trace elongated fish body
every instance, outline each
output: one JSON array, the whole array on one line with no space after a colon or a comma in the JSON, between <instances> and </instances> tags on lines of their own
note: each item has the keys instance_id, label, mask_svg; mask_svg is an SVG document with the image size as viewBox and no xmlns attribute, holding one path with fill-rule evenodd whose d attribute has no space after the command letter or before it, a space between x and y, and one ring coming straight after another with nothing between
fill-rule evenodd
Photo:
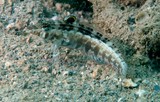
<instances>
[{"instance_id":1,"label":"elongated fish body","mask_svg":"<svg viewBox=\"0 0 160 102\"><path fill-rule=\"evenodd\" d=\"M115 49L113 47L111 42L107 39L103 37L103 35L97 32L90 28L83 26L85 25L81 25L75 24L77 25L71 24L67 24L63 22L57 22L49 20L47 22L47 20L45 21L41 21L40 24L44 31L44 33L41 33L39 36L43 37L45 40L50 41L51 41L59 46L65 46L70 48L77 49L84 51L87 54L92 54L94 59L98 62L101 62L106 64L110 64L114 67L118 74L124 77L126 76L127 66L127 65L124 60L119 53L117 53Z\"/></svg>"}]
</instances>

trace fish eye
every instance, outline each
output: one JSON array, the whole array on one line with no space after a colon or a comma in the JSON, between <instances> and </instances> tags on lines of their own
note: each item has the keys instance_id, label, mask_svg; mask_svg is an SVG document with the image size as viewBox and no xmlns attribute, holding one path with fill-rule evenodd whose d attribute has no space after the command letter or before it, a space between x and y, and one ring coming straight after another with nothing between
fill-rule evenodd
<instances>
[{"instance_id":1,"label":"fish eye","mask_svg":"<svg viewBox=\"0 0 160 102\"><path fill-rule=\"evenodd\" d=\"M64 19L64 22L69 24L73 24L77 19L78 18L74 15L68 15L70 16L66 16Z\"/></svg>"}]
</instances>

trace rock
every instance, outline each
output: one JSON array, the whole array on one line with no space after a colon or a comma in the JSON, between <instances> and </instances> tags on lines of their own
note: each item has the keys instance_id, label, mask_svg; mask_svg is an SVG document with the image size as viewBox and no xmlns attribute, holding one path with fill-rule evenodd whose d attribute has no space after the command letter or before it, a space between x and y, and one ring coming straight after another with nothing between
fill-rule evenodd
<instances>
[{"instance_id":1,"label":"rock","mask_svg":"<svg viewBox=\"0 0 160 102\"><path fill-rule=\"evenodd\" d=\"M130 88L134 88L138 87L138 84L134 83L131 79L125 79L124 81L123 79L122 85L123 87Z\"/></svg>"}]
</instances>

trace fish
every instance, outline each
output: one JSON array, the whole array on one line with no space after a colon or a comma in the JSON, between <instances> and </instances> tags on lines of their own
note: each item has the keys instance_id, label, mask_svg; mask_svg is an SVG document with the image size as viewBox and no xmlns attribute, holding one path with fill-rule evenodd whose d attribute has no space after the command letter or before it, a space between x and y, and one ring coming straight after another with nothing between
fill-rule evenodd
<instances>
[{"instance_id":1,"label":"fish","mask_svg":"<svg viewBox=\"0 0 160 102\"><path fill-rule=\"evenodd\" d=\"M118 51L119 51L111 41L105 37L100 33L96 31L92 28L86 26L82 24L75 24L73 23L74 17L73 18L73 20L67 20L67 22L61 21L56 21L52 20L44 19L39 20L36 27L39 28L41 28L42 32L37 35L41 37L44 39L44 40L52 42L52 43L57 45L59 47L61 46L68 47L68 48L80 50L80 51L85 52L86 55L90 55L95 61L101 64L112 65L112 66L115 70L119 76L126 77L128 67L127 64Z\"/></svg>"}]
</instances>

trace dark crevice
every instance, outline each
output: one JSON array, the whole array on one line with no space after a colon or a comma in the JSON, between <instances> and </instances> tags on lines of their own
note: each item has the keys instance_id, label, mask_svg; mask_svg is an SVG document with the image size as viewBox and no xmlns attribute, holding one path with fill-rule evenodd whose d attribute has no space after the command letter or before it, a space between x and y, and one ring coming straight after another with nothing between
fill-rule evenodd
<instances>
[{"instance_id":1,"label":"dark crevice","mask_svg":"<svg viewBox=\"0 0 160 102\"><path fill-rule=\"evenodd\" d=\"M87 0L54 0L57 2L62 3L66 3L71 5L71 9L72 8L77 11L91 12L93 12L93 8L92 3Z\"/></svg>"}]
</instances>

